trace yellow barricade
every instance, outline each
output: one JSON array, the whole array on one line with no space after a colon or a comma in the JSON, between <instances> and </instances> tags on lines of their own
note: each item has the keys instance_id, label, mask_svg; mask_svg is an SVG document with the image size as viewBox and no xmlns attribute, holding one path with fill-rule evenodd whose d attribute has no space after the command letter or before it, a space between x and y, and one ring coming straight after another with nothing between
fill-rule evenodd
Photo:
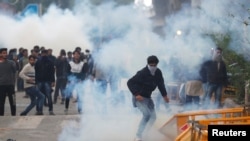
<instances>
[{"instance_id":1,"label":"yellow barricade","mask_svg":"<svg viewBox=\"0 0 250 141\"><path fill-rule=\"evenodd\" d=\"M239 117L243 117L249 114L247 113L246 115L246 111L250 111L245 109L245 107L238 107L238 108L218 109L208 110L192 111L181 113L175 115L162 126L159 130L162 133L169 139L178 141L191 141L195 139L199 135L193 135L192 131L193 132L196 133L195 125L197 125L197 122L200 121L205 122L206 119L215 119L213 118L220 119L228 119L234 117L234 118ZM205 135L201 137L205 137L206 131L201 130L200 129L199 134L203 134Z\"/></svg>"}]
</instances>

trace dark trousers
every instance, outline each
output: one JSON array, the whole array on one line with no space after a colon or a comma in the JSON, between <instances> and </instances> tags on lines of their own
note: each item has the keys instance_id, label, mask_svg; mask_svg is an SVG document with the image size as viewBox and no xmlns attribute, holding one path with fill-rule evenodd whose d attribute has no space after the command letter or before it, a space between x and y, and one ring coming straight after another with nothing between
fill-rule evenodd
<instances>
[{"instance_id":1,"label":"dark trousers","mask_svg":"<svg viewBox=\"0 0 250 141\"><path fill-rule=\"evenodd\" d=\"M22 78L18 77L17 80L17 91L23 91L24 89L24 80Z\"/></svg>"},{"instance_id":2,"label":"dark trousers","mask_svg":"<svg viewBox=\"0 0 250 141\"><path fill-rule=\"evenodd\" d=\"M194 96L186 95L186 100L184 108L186 110L197 110L199 107L199 103L200 99L199 96Z\"/></svg>"},{"instance_id":3,"label":"dark trousers","mask_svg":"<svg viewBox=\"0 0 250 141\"><path fill-rule=\"evenodd\" d=\"M59 95L59 90L61 92L62 100L63 102L65 99L65 90L67 83L67 79L65 78L57 78L56 81L55 89L54 98L54 102L57 102L57 98Z\"/></svg>"},{"instance_id":4,"label":"dark trousers","mask_svg":"<svg viewBox=\"0 0 250 141\"><path fill-rule=\"evenodd\" d=\"M6 95L8 97L11 111L11 115L14 116L16 115L16 106L15 91L15 86L13 85L0 85L0 116L4 116L5 104Z\"/></svg>"},{"instance_id":5,"label":"dark trousers","mask_svg":"<svg viewBox=\"0 0 250 141\"><path fill-rule=\"evenodd\" d=\"M210 107L209 104L211 100L213 93L215 94L214 99L215 97L215 102L213 106L212 104L212 108L221 108L222 104L221 105L222 90L223 86L222 84L218 84L210 83L209 82L205 85L207 85L206 89L205 98L205 102L203 106L206 106L206 108Z\"/></svg>"}]
</instances>

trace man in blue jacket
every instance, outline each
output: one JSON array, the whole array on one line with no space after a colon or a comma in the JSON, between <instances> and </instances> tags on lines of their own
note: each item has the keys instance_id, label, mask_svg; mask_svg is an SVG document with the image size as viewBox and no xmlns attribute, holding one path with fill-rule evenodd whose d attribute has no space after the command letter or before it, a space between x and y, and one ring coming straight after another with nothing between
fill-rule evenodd
<instances>
[{"instance_id":1,"label":"man in blue jacket","mask_svg":"<svg viewBox=\"0 0 250 141\"><path fill-rule=\"evenodd\" d=\"M133 95L133 102L134 106L138 108L141 112L143 116L140 122L136 135L136 141L142 141L142 135L146 127L151 127L156 119L156 114L153 101L151 98L152 91L153 92L157 86L159 90L165 101L165 102L169 102L169 100L167 96L167 92L165 87L164 80L161 70L156 66L159 62L158 58L156 56L152 55L147 58L147 66L143 68L139 71L133 77L128 80L127 84L129 89Z\"/></svg>"}]
</instances>

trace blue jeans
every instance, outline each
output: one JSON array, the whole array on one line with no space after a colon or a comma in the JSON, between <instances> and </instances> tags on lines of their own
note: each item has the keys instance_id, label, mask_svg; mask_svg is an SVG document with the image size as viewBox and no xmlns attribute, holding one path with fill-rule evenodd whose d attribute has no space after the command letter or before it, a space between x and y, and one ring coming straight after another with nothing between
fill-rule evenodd
<instances>
[{"instance_id":1,"label":"blue jeans","mask_svg":"<svg viewBox=\"0 0 250 141\"><path fill-rule=\"evenodd\" d=\"M43 93L35 86L31 86L33 87L29 87L25 89L26 94L29 95L31 102L27 107L21 114L25 114L24 115L28 114L28 113L35 105L37 106L37 110L38 112L42 112L43 110L43 106L45 97Z\"/></svg>"},{"instance_id":2,"label":"blue jeans","mask_svg":"<svg viewBox=\"0 0 250 141\"><path fill-rule=\"evenodd\" d=\"M45 97L48 99L48 103L49 111L53 111L53 109L52 97L51 90L52 92L51 83L50 82L38 82L37 85L40 91L44 93Z\"/></svg>"},{"instance_id":3,"label":"blue jeans","mask_svg":"<svg viewBox=\"0 0 250 141\"><path fill-rule=\"evenodd\" d=\"M219 108L221 107L221 103L222 91L223 86L222 84L218 84L210 83L208 82L206 86L205 102L204 105L207 106L208 106L209 103L212 97L213 92L215 94L214 97L215 98L214 105L213 104L212 108Z\"/></svg>"},{"instance_id":4,"label":"blue jeans","mask_svg":"<svg viewBox=\"0 0 250 141\"><path fill-rule=\"evenodd\" d=\"M149 129L154 123L156 119L156 114L153 101L151 98L145 98L141 101L137 101L137 99L135 103L138 108L141 112L143 116L142 117L141 121L140 121L138 129L136 135L137 137L141 138L143 133L146 128Z\"/></svg>"},{"instance_id":5,"label":"blue jeans","mask_svg":"<svg viewBox=\"0 0 250 141\"><path fill-rule=\"evenodd\" d=\"M83 98L81 94L83 93L81 92L77 89L77 88L81 87L81 83L76 81L71 81L66 85L65 92L65 109L68 109L69 107L70 100L72 96L73 91L76 90L77 95L76 99L77 97L77 102L78 112L81 113L82 113Z\"/></svg>"}]
</instances>

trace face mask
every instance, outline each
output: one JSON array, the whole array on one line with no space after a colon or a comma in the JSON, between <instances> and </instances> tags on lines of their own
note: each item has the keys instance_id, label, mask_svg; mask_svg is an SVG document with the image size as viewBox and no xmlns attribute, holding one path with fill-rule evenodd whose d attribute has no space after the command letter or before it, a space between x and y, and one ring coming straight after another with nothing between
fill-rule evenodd
<instances>
[{"instance_id":1,"label":"face mask","mask_svg":"<svg viewBox=\"0 0 250 141\"><path fill-rule=\"evenodd\" d=\"M148 65L148 68L151 74L154 75L155 75L155 71L157 70L157 66L152 66Z\"/></svg>"}]
</instances>

